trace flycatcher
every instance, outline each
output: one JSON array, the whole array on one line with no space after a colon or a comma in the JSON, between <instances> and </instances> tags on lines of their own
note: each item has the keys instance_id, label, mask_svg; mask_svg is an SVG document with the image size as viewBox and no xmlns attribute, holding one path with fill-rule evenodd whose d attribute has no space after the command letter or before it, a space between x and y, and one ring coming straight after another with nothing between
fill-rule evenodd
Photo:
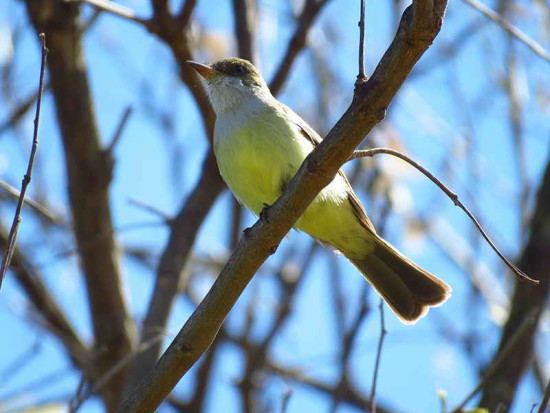
<instances>
[{"instance_id":1,"label":"flycatcher","mask_svg":"<svg viewBox=\"0 0 550 413\"><path fill-rule=\"evenodd\" d=\"M219 61L209 66L194 62L188 62L204 79L203 83L217 117L214 132L214 150L221 175L235 196L255 214L259 215L265 206L273 204L282 193L286 184L295 174L307 156L321 140L318 134L303 120L289 108L274 98L261 75L251 63L243 59L231 58ZM295 228L307 233L316 239L337 249L349 259L404 323L413 324L428 312L429 307L441 305L450 296L451 288L444 282L412 262L378 235L343 172L339 171L330 184L322 190L295 224Z\"/></svg>"}]
</instances>

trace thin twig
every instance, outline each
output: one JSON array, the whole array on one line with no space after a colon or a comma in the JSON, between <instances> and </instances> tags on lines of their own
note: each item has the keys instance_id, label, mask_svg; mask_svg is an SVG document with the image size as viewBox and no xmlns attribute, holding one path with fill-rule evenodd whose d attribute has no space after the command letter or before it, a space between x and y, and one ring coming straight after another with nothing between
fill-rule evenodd
<instances>
[{"instance_id":1,"label":"thin twig","mask_svg":"<svg viewBox=\"0 0 550 413\"><path fill-rule=\"evenodd\" d=\"M112 14L147 26L149 24L148 20L142 18L138 18L134 10L111 1L101 0L64 0L65 2L70 3L86 3L98 9Z\"/></svg>"},{"instance_id":2,"label":"thin twig","mask_svg":"<svg viewBox=\"0 0 550 413\"><path fill-rule=\"evenodd\" d=\"M550 379L549 381L545 391L543 399L540 405L537 413L544 413L548 410L546 410L549 404L550 398Z\"/></svg>"},{"instance_id":3,"label":"thin twig","mask_svg":"<svg viewBox=\"0 0 550 413\"><path fill-rule=\"evenodd\" d=\"M544 47L528 36L528 35L495 12L482 3L476 0L462 0L480 12L488 18L500 26L510 34L523 43L537 55L546 61L550 63L550 54Z\"/></svg>"},{"instance_id":4,"label":"thin twig","mask_svg":"<svg viewBox=\"0 0 550 413\"><path fill-rule=\"evenodd\" d=\"M387 148L376 148L372 149L355 151L347 160L351 160L363 157L370 157L382 153L392 155L401 159L413 166L427 177L441 189L454 203L457 206L465 212L480 232L483 237L495 252L514 273L518 276L520 280L529 282L535 284L539 284L539 281L529 277L506 258L495 245L491 240L478 221L459 199L458 195L453 192L431 173L417 162L398 151Z\"/></svg>"},{"instance_id":5,"label":"thin twig","mask_svg":"<svg viewBox=\"0 0 550 413\"><path fill-rule=\"evenodd\" d=\"M38 129L42 97L44 88L44 83L45 67L48 50L46 46L44 33L40 33L41 49L42 54L40 71L39 86L34 123L33 142L26 173L22 181L22 185L20 195L11 229L9 235L5 253L0 271L0 289L5 275L10 263L11 259L15 249L15 245L18 231L21 220L20 214L24 203L26 191L31 179L33 165L38 145Z\"/></svg>"},{"instance_id":6,"label":"thin twig","mask_svg":"<svg viewBox=\"0 0 550 413\"><path fill-rule=\"evenodd\" d=\"M487 368L480 382L466 397L461 404L454 409L451 413L458 413L462 412L465 406L477 393L480 390L484 387L488 380L497 370L500 365L513 351L517 350L516 345L533 324L538 320L536 315L540 308L533 308L528 314L523 321L494 362Z\"/></svg>"},{"instance_id":7,"label":"thin twig","mask_svg":"<svg viewBox=\"0 0 550 413\"><path fill-rule=\"evenodd\" d=\"M144 201L134 198L129 198L128 201L129 204L144 210L155 215L155 216L159 217L166 223L170 223L174 220L170 215L156 207L147 203Z\"/></svg>"},{"instance_id":8,"label":"thin twig","mask_svg":"<svg viewBox=\"0 0 550 413\"><path fill-rule=\"evenodd\" d=\"M281 413L287 413L288 409L289 402L291 397L293 393L292 389L288 389L284 392L281 407Z\"/></svg>"},{"instance_id":9,"label":"thin twig","mask_svg":"<svg viewBox=\"0 0 550 413\"><path fill-rule=\"evenodd\" d=\"M112 153L115 147L119 141L125 128L130 117L133 111L132 106L127 106L124 111L111 141L106 150L107 153Z\"/></svg>"},{"instance_id":10,"label":"thin twig","mask_svg":"<svg viewBox=\"0 0 550 413\"><path fill-rule=\"evenodd\" d=\"M366 32L365 25L365 16L366 0L360 0L360 20L358 24L360 33L359 48L359 67L358 71L357 82L360 83L364 82L366 78L365 71L365 36Z\"/></svg>"},{"instance_id":11,"label":"thin twig","mask_svg":"<svg viewBox=\"0 0 550 413\"><path fill-rule=\"evenodd\" d=\"M180 23L183 27L187 26L191 18L192 13L196 5L197 1L198 0L184 0L186 1L182 2L181 10L179 14L179 19Z\"/></svg>"},{"instance_id":12,"label":"thin twig","mask_svg":"<svg viewBox=\"0 0 550 413\"><path fill-rule=\"evenodd\" d=\"M375 399L377 382L382 350L384 339L387 333L385 326L384 309L384 304L382 298L379 305L380 317L380 327L381 329L377 349L373 379L371 390L370 400L370 404L369 413L376 413L376 403Z\"/></svg>"}]
</instances>

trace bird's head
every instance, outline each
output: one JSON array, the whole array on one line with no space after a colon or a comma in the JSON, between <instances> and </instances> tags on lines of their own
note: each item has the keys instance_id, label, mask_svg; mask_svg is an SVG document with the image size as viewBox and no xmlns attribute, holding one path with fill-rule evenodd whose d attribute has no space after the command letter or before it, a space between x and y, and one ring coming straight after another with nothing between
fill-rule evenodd
<instances>
[{"instance_id":1,"label":"bird's head","mask_svg":"<svg viewBox=\"0 0 550 413\"><path fill-rule=\"evenodd\" d=\"M217 114L236 108L250 99L265 99L271 95L265 82L259 72L252 63L246 60L238 58L229 58L218 61L209 66L192 61L187 62L198 72L203 79L203 83L214 109Z\"/></svg>"}]
</instances>

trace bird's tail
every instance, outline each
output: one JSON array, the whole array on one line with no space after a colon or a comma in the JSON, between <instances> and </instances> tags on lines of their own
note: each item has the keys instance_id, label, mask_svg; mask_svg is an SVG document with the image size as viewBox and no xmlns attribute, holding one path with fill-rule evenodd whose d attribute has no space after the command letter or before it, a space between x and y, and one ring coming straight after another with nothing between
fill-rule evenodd
<instances>
[{"instance_id":1,"label":"bird's tail","mask_svg":"<svg viewBox=\"0 0 550 413\"><path fill-rule=\"evenodd\" d=\"M406 324L414 324L428 312L429 307L442 305L450 296L452 290L446 283L421 268L406 257L384 240L376 236L375 248L371 253L360 259L350 259L363 275L382 297L399 318Z\"/></svg>"}]
</instances>

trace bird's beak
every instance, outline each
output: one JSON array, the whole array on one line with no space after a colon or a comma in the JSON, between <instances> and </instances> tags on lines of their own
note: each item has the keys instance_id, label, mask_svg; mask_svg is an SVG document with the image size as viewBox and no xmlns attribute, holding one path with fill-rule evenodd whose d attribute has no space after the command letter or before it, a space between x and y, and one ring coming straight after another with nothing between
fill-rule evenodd
<instances>
[{"instance_id":1,"label":"bird's beak","mask_svg":"<svg viewBox=\"0 0 550 413\"><path fill-rule=\"evenodd\" d=\"M187 61L186 63L193 67L201 76L207 80L211 79L219 74L217 71L209 66L193 61Z\"/></svg>"}]
</instances>

